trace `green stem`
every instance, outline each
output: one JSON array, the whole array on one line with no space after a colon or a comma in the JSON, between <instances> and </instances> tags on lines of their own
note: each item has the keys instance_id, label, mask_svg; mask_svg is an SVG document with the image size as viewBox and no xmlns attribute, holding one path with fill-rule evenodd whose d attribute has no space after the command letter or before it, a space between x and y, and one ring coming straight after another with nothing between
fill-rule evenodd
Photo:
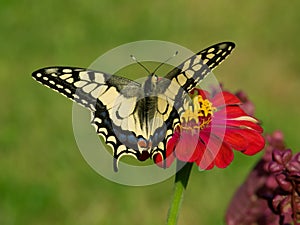
<instances>
[{"instance_id":1,"label":"green stem","mask_svg":"<svg viewBox=\"0 0 300 225\"><path fill-rule=\"evenodd\" d=\"M184 190L186 189L188 182L193 163L187 163L177 160L177 168L178 168L183 167L177 172L175 178L174 189L173 198L169 209L167 221L167 225L176 225L180 209L181 203L183 198ZM183 163L185 163L186 164L182 167L182 165Z\"/></svg>"}]
</instances>

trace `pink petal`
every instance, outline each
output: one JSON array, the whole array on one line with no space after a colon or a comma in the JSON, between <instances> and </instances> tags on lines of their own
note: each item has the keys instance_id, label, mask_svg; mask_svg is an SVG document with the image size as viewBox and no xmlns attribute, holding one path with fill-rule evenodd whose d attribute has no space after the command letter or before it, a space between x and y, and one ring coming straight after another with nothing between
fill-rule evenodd
<instances>
[{"instance_id":1,"label":"pink petal","mask_svg":"<svg viewBox=\"0 0 300 225\"><path fill-rule=\"evenodd\" d=\"M263 132L263 128L259 125L253 122L244 120L232 120L230 119L226 121L226 124L227 126L238 127L244 128L247 127L257 131L257 132L261 133Z\"/></svg>"},{"instance_id":2,"label":"pink petal","mask_svg":"<svg viewBox=\"0 0 300 225\"><path fill-rule=\"evenodd\" d=\"M219 119L215 117L214 117L210 125L212 128L213 130L215 126L216 127L226 127L236 129L251 129L261 133L263 132L263 128L260 125L250 121L237 119L234 118L230 119Z\"/></svg>"},{"instance_id":3,"label":"pink petal","mask_svg":"<svg viewBox=\"0 0 300 225\"><path fill-rule=\"evenodd\" d=\"M224 91L216 94L212 100L213 106L218 107L225 105L237 105L241 104L241 102L239 98L229 92Z\"/></svg>"},{"instance_id":4,"label":"pink petal","mask_svg":"<svg viewBox=\"0 0 300 225\"><path fill-rule=\"evenodd\" d=\"M213 168L214 166L214 158L211 153L202 142L197 143L199 144L198 146L200 154L199 158L196 161L196 163L200 169L207 170L209 170Z\"/></svg>"},{"instance_id":5,"label":"pink petal","mask_svg":"<svg viewBox=\"0 0 300 225\"><path fill-rule=\"evenodd\" d=\"M197 133L193 135L191 133L183 132L182 132L178 142L177 143L175 150L175 154L178 159L185 162L193 162L198 158L200 153L197 148L198 142L199 137Z\"/></svg>"},{"instance_id":6,"label":"pink petal","mask_svg":"<svg viewBox=\"0 0 300 225\"><path fill-rule=\"evenodd\" d=\"M232 132L234 132L234 130L235 130L247 140L248 144L248 146L243 150L242 151L243 154L249 155L253 155L262 150L265 144L265 141L262 135L254 130L248 129L241 129L239 130L227 128Z\"/></svg>"},{"instance_id":7,"label":"pink petal","mask_svg":"<svg viewBox=\"0 0 300 225\"><path fill-rule=\"evenodd\" d=\"M217 119L221 119L234 118L244 116L248 116L239 106L235 105L236 106L226 106L225 108L219 109L215 112L214 112L213 116L217 118Z\"/></svg>"},{"instance_id":8,"label":"pink petal","mask_svg":"<svg viewBox=\"0 0 300 225\"><path fill-rule=\"evenodd\" d=\"M215 165L219 168L226 168L233 160L234 156L233 152L229 146L225 143L223 142L215 160Z\"/></svg>"},{"instance_id":9,"label":"pink petal","mask_svg":"<svg viewBox=\"0 0 300 225\"><path fill-rule=\"evenodd\" d=\"M247 138L240 134L240 130L242 129L226 129L226 131L223 129L221 129L213 128L213 133L221 139L223 138L223 142L224 142L233 148L237 150L244 150L249 146Z\"/></svg>"},{"instance_id":10,"label":"pink petal","mask_svg":"<svg viewBox=\"0 0 300 225\"><path fill-rule=\"evenodd\" d=\"M224 168L228 166L231 162L233 159L233 153L229 146L217 137L208 133L201 133L200 136L203 141L205 146L205 150L203 151L202 155L196 162L198 166L202 169L210 169L215 165L220 168Z\"/></svg>"}]
</instances>

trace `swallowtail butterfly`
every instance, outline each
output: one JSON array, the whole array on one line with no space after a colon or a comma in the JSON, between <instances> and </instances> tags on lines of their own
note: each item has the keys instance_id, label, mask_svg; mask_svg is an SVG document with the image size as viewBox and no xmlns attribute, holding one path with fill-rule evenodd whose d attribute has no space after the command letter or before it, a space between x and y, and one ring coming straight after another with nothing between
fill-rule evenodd
<instances>
[{"instance_id":1,"label":"swallowtail butterfly","mask_svg":"<svg viewBox=\"0 0 300 225\"><path fill-rule=\"evenodd\" d=\"M60 93L87 108L91 111L91 122L98 134L104 137L105 142L113 148L114 164L114 168L117 172L118 161L122 155L131 155L142 161L152 157L156 154L160 154L164 160L166 157L166 147L168 139L172 136L175 125L179 123L180 114L184 111L184 101L189 91L193 88L212 70L217 66L231 53L235 46L233 42L222 42L209 47L199 52L186 60L177 67L173 69L163 78L159 78L153 73L149 74L144 83L141 84L126 78L98 71L83 68L54 66L40 69L32 73L33 78L44 85Z\"/></svg>"}]
</instances>

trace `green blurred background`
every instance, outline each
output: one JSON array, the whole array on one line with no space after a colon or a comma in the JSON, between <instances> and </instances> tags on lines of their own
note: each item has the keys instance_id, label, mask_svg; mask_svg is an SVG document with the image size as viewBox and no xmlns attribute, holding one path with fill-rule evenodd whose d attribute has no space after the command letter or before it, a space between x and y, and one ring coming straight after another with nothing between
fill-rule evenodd
<instances>
[{"instance_id":1,"label":"green blurred background","mask_svg":"<svg viewBox=\"0 0 300 225\"><path fill-rule=\"evenodd\" d=\"M153 39L175 42L192 50L197 51L220 41L230 40L236 43L237 47L233 54L214 73L228 90L235 91L241 89L247 92L250 98L256 105L256 116L263 121L265 132L271 132L275 129L280 129L284 132L288 146L295 151L299 151L300 107L299 109L300 67L299 53L300 49L300 1L293 0L288 2L280 1L213 1L185 0L165 1L158 0L146 1L129 1L55 0L33 1L0 0L0 63L1 101L0 116L1 120L0 139L0 225L48 225L61 224L65 225L128 224L164 224L172 191L173 178L155 185L144 187L127 187L106 180L91 169L82 157L76 145L72 130L71 115L72 103L66 99L35 82L31 77L31 72L38 68L51 65L70 65L83 67L87 66L103 53L122 44L138 40ZM256 161L261 156L247 157L237 153L234 162L225 170L215 169L208 172L199 172L194 168L182 207L179 224L223 224L224 213L232 195Z\"/></svg>"}]
</instances>

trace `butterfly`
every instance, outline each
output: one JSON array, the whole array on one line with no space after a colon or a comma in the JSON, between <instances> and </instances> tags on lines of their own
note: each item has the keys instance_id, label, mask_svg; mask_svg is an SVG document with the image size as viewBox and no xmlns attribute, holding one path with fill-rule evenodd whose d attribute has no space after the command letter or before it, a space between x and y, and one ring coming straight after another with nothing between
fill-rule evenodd
<instances>
[{"instance_id":1,"label":"butterfly","mask_svg":"<svg viewBox=\"0 0 300 225\"><path fill-rule=\"evenodd\" d=\"M36 70L32 73L32 77L37 81L50 88L60 93L91 111L91 123L95 128L96 132L103 137L106 144L112 147L114 160L114 170L118 171L118 162L121 157L125 155L130 155L141 161L152 158L159 153L163 159L166 159L166 148L168 140L172 135L175 127L180 121L180 115L185 111L184 102L187 97L189 92L212 70L216 67L231 53L235 46L233 42L223 42L211 46L199 52L187 59L178 66L173 69L162 78L158 77L155 73L150 73L143 83L139 83L129 79L99 71L82 68L60 66L48 67Z\"/></svg>"}]
</instances>

